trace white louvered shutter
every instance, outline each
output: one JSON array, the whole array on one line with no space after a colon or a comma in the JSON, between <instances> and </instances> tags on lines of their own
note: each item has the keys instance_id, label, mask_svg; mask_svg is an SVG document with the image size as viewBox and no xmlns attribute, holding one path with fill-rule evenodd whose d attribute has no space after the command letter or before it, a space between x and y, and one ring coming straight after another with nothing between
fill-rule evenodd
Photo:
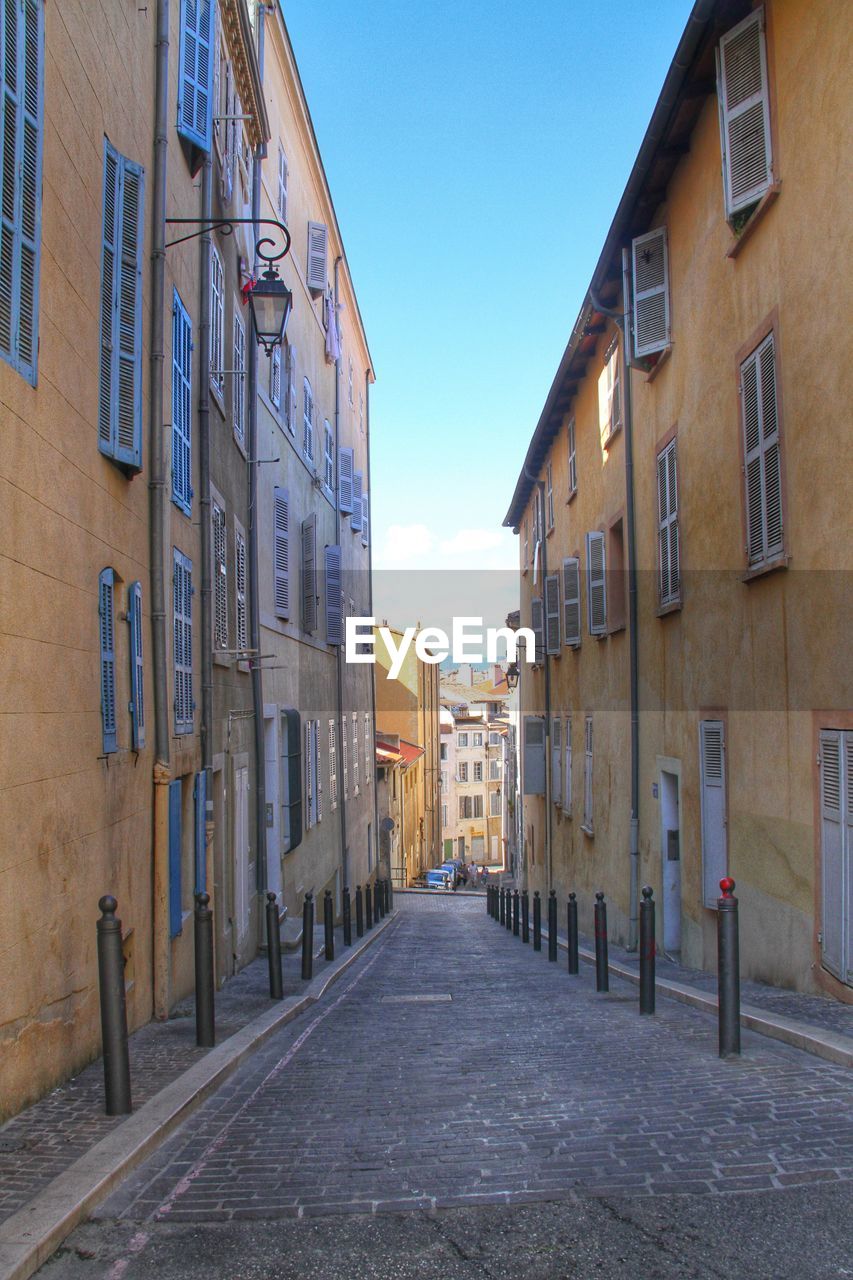
<instances>
[{"instance_id":1,"label":"white louvered shutter","mask_svg":"<svg viewBox=\"0 0 853 1280\"><path fill-rule=\"evenodd\" d=\"M280 345L276 345L273 349L270 358L270 398L273 405L279 409L281 402L281 349Z\"/></svg>"},{"instance_id":2,"label":"white louvered shutter","mask_svg":"<svg viewBox=\"0 0 853 1280\"><path fill-rule=\"evenodd\" d=\"M666 228L659 228L635 239L632 244L634 300L634 338L635 354L639 357L663 350L670 342L670 315L667 240Z\"/></svg>"},{"instance_id":3,"label":"white louvered shutter","mask_svg":"<svg viewBox=\"0 0 853 1280\"><path fill-rule=\"evenodd\" d=\"M534 634L535 644L535 661L538 665L543 661L544 649L544 613L542 597L533 597L531 601L531 626Z\"/></svg>"},{"instance_id":4,"label":"white louvered shutter","mask_svg":"<svg viewBox=\"0 0 853 1280\"><path fill-rule=\"evenodd\" d=\"M295 436L297 415L297 359L295 346L289 342L287 349L287 390L286 423L291 434Z\"/></svg>"},{"instance_id":5,"label":"white louvered shutter","mask_svg":"<svg viewBox=\"0 0 853 1280\"><path fill-rule=\"evenodd\" d=\"M110 567L99 574L99 599L98 603L100 647L102 741L104 754L115 752L117 747L116 694L114 618L114 571Z\"/></svg>"},{"instance_id":6,"label":"white louvered shutter","mask_svg":"<svg viewBox=\"0 0 853 1280\"><path fill-rule=\"evenodd\" d=\"M337 806L337 760L336 721L332 717L328 722L328 744L329 768L330 809L334 811Z\"/></svg>"},{"instance_id":7,"label":"white louvered shutter","mask_svg":"<svg viewBox=\"0 0 853 1280\"><path fill-rule=\"evenodd\" d=\"M290 615L290 575L289 552L289 497L287 491L277 486L274 491L274 611L277 618L287 619Z\"/></svg>"},{"instance_id":8,"label":"white louvered shutter","mask_svg":"<svg viewBox=\"0 0 853 1280\"><path fill-rule=\"evenodd\" d=\"M700 721L700 773L702 857L704 906L715 909L720 893L720 880L727 875L727 854L724 726L723 721Z\"/></svg>"},{"instance_id":9,"label":"white louvered shutter","mask_svg":"<svg viewBox=\"0 0 853 1280\"><path fill-rule=\"evenodd\" d=\"M351 529L355 532L360 531L362 527L362 500L363 472L354 470L353 475L352 510L351 519Z\"/></svg>"},{"instance_id":10,"label":"white louvered shutter","mask_svg":"<svg viewBox=\"0 0 853 1280\"><path fill-rule=\"evenodd\" d=\"M316 560L316 513L312 514L302 521L301 530L302 570L302 629L310 634L317 630L317 583Z\"/></svg>"},{"instance_id":11,"label":"white louvered shutter","mask_svg":"<svg viewBox=\"0 0 853 1280\"><path fill-rule=\"evenodd\" d=\"M309 221L308 226L308 245L306 283L310 290L321 292L325 291L327 279L327 228L325 224Z\"/></svg>"},{"instance_id":12,"label":"white louvered shutter","mask_svg":"<svg viewBox=\"0 0 853 1280\"><path fill-rule=\"evenodd\" d=\"M776 386L774 340L772 332L741 366L741 407L743 427L747 526L747 555L749 566L756 565L781 554L783 550L782 497L781 461Z\"/></svg>"},{"instance_id":13,"label":"white louvered shutter","mask_svg":"<svg viewBox=\"0 0 853 1280\"><path fill-rule=\"evenodd\" d=\"M366 492L362 496L362 545L366 548L369 544L369 498Z\"/></svg>"},{"instance_id":14,"label":"white louvered shutter","mask_svg":"<svg viewBox=\"0 0 853 1280\"><path fill-rule=\"evenodd\" d=\"M560 806L562 802L562 765L561 752L562 740L561 721L559 717L553 717L551 731L551 800L555 805Z\"/></svg>"},{"instance_id":15,"label":"white louvered shutter","mask_svg":"<svg viewBox=\"0 0 853 1280\"><path fill-rule=\"evenodd\" d=\"M339 448L339 508L342 513L353 513L353 448Z\"/></svg>"},{"instance_id":16,"label":"white louvered shutter","mask_svg":"<svg viewBox=\"0 0 853 1280\"><path fill-rule=\"evenodd\" d=\"M226 512L214 501L212 507L212 526L214 589L214 649L227 649L228 645L227 576Z\"/></svg>"},{"instance_id":17,"label":"white louvered shutter","mask_svg":"<svg viewBox=\"0 0 853 1280\"><path fill-rule=\"evenodd\" d=\"M584 814L583 825L589 831L593 831L593 767L594 763L593 748L593 719L588 715L585 719L584 789Z\"/></svg>"},{"instance_id":18,"label":"white louvered shutter","mask_svg":"<svg viewBox=\"0 0 853 1280\"><path fill-rule=\"evenodd\" d=\"M342 615L341 550L339 545L327 545L325 551L326 634L326 640L329 645L340 645L342 641L343 624Z\"/></svg>"},{"instance_id":19,"label":"white louvered shutter","mask_svg":"<svg viewBox=\"0 0 853 1280\"><path fill-rule=\"evenodd\" d=\"M843 770L843 734L839 731L822 731L820 735L820 807L821 829L822 905L822 961L825 967L837 977L842 978L842 966L844 923L844 884L845 842Z\"/></svg>"},{"instance_id":20,"label":"white louvered shutter","mask_svg":"<svg viewBox=\"0 0 853 1280\"><path fill-rule=\"evenodd\" d=\"M662 606L678 601L680 597L679 537L678 520L678 488L676 443L674 439L657 457L658 503L659 601Z\"/></svg>"},{"instance_id":21,"label":"white louvered shutter","mask_svg":"<svg viewBox=\"0 0 853 1280\"><path fill-rule=\"evenodd\" d=\"M248 648L247 599L247 576L246 541L242 531L235 529L235 592L236 614L236 641L239 652L244 653Z\"/></svg>"},{"instance_id":22,"label":"white louvered shutter","mask_svg":"<svg viewBox=\"0 0 853 1280\"><path fill-rule=\"evenodd\" d=\"M523 786L523 795L545 795L545 721L541 716L524 716Z\"/></svg>"},{"instance_id":23,"label":"white louvered shutter","mask_svg":"<svg viewBox=\"0 0 853 1280\"><path fill-rule=\"evenodd\" d=\"M757 9L722 38L717 53L717 88L719 105L726 214L730 217L758 200L772 182L772 161L767 70L763 9Z\"/></svg>"},{"instance_id":24,"label":"white louvered shutter","mask_svg":"<svg viewBox=\"0 0 853 1280\"><path fill-rule=\"evenodd\" d=\"M558 655L560 651L560 615L559 574L550 574L545 578L544 591L546 635L546 652L550 655Z\"/></svg>"},{"instance_id":25,"label":"white louvered shutter","mask_svg":"<svg viewBox=\"0 0 853 1280\"><path fill-rule=\"evenodd\" d=\"M563 811L568 817L572 811L572 718L565 718L565 732L563 756L563 769L564 777L562 795L562 805Z\"/></svg>"},{"instance_id":26,"label":"white louvered shutter","mask_svg":"<svg viewBox=\"0 0 853 1280\"><path fill-rule=\"evenodd\" d=\"M564 558L562 569L563 575L563 618L564 644L573 647L579 647L581 640L580 566L577 557Z\"/></svg>"},{"instance_id":27,"label":"white louvered shutter","mask_svg":"<svg viewBox=\"0 0 853 1280\"><path fill-rule=\"evenodd\" d=\"M306 829L313 827L315 819L314 814L315 780L314 775L314 758L312 750L312 722L308 720L304 724L305 782L305 799Z\"/></svg>"},{"instance_id":28,"label":"white louvered shutter","mask_svg":"<svg viewBox=\"0 0 853 1280\"><path fill-rule=\"evenodd\" d=\"M287 218L287 196L288 168L286 156L281 142L279 142L278 151L278 211L281 221L286 224Z\"/></svg>"},{"instance_id":29,"label":"white louvered shutter","mask_svg":"<svg viewBox=\"0 0 853 1280\"><path fill-rule=\"evenodd\" d=\"M606 588L605 565L605 535L597 530L586 533L587 573L588 628L591 635L601 635L606 633Z\"/></svg>"}]
</instances>

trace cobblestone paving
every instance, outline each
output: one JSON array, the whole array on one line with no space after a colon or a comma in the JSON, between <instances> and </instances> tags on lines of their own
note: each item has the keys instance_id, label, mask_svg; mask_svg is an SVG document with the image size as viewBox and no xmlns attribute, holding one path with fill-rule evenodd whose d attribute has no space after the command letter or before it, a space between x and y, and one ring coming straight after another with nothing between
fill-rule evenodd
<instances>
[{"instance_id":1,"label":"cobblestone paving","mask_svg":"<svg viewBox=\"0 0 853 1280\"><path fill-rule=\"evenodd\" d=\"M846 1071L756 1035L745 1034L743 1059L723 1063L716 1055L716 1020L677 1002L661 999L654 1019L637 1016L635 987L614 981L609 996L595 995L589 966L575 979L487 919L482 897L398 896L400 916L333 998L275 1034L99 1211L98 1216L181 1223L520 1203L586 1194L644 1197L770 1190L853 1179L853 1082ZM450 994L451 1001L384 1001L386 996Z\"/></svg>"}]
</instances>

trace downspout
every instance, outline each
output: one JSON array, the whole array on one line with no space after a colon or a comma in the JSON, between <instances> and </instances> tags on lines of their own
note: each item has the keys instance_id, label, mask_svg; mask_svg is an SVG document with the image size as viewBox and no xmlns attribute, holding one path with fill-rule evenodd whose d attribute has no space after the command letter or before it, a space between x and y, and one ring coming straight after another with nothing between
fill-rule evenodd
<instances>
[{"instance_id":1,"label":"downspout","mask_svg":"<svg viewBox=\"0 0 853 1280\"><path fill-rule=\"evenodd\" d=\"M249 395L247 430L248 466L248 578L249 644L252 656L251 675L255 747L256 885L259 895L264 895L268 881L266 820L264 717L259 610L258 565L259 520L258 515L257 407L258 399L258 343L253 329L249 346L247 365ZM252 217L256 224L260 216L261 190L261 163L266 154L266 146L262 141L254 153L252 179ZM259 3L257 11L257 49L261 83L263 82L266 7ZM259 936L264 936L264 912L259 908L258 919ZM260 230L255 226L256 241Z\"/></svg>"},{"instance_id":2,"label":"downspout","mask_svg":"<svg viewBox=\"0 0 853 1280\"><path fill-rule=\"evenodd\" d=\"M543 649L545 680L545 779L546 819L545 824L546 846L547 890L551 890L553 877L552 854L551 756L551 732L552 728L551 711L550 663L547 648L547 625L545 611L545 582L547 574L547 561L546 540L544 527L546 518L545 507L545 483L529 473L526 464L523 469L526 478L536 485L539 495L542 520L541 558L542 578L542 601Z\"/></svg>"},{"instance_id":3,"label":"downspout","mask_svg":"<svg viewBox=\"0 0 853 1280\"><path fill-rule=\"evenodd\" d=\"M596 311L614 320L621 330L625 365L624 416L627 544L628 556L629 618L630 747L631 755L631 802L629 860L629 897L630 903L628 951L636 951L638 939L639 868L639 763L638 668L638 604L635 524L632 413L630 341L631 331L629 311L628 262L627 250L622 249L622 291L624 311L606 307L591 286L589 293L590 299Z\"/></svg>"},{"instance_id":4,"label":"downspout","mask_svg":"<svg viewBox=\"0 0 853 1280\"><path fill-rule=\"evenodd\" d=\"M368 524L368 615L373 618L372 548L373 544L372 529L372 501L370 455L370 369L365 371L365 433L367 457ZM372 755L370 765L374 781L373 786L373 838L377 853L377 862L380 845L380 835L378 819L378 787L376 775L376 703L375 666L370 678L371 728L370 748ZM387 877L391 881L391 842L389 837L389 846Z\"/></svg>"},{"instance_id":5,"label":"downspout","mask_svg":"<svg viewBox=\"0 0 853 1280\"><path fill-rule=\"evenodd\" d=\"M169 981L168 860L168 786L171 779L168 711L164 556L165 552L166 498L163 397L165 350L165 230L168 141L169 37L169 0L158 0L155 58L154 144L152 198L151 312L149 368L149 501L150 523L149 538L153 696L155 746L152 847L153 857L152 896L152 988L154 1016L162 1019L168 1015Z\"/></svg>"},{"instance_id":6,"label":"downspout","mask_svg":"<svg viewBox=\"0 0 853 1280\"><path fill-rule=\"evenodd\" d=\"M342 354L339 349L335 364L335 407L334 411L335 431L335 542L341 549L341 568L343 572L343 551L341 543L342 523L338 487L338 479L340 475L339 451L340 447L340 387ZM349 852L347 840L346 801L345 787L339 787L341 867L341 882L343 887L349 887ZM342 642L336 649L337 716L341 734L341 759L346 748L343 740L348 731L348 725L344 719L343 674L344 646ZM339 254L334 262L334 302L335 324L337 320L339 298L339 269L343 257Z\"/></svg>"},{"instance_id":7,"label":"downspout","mask_svg":"<svg viewBox=\"0 0 853 1280\"><path fill-rule=\"evenodd\" d=\"M199 451L201 583L200 600L201 624L201 716L200 737L202 769L212 770L213 676L212 649L212 602L210 448L210 337L211 315L210 288L211 235L207 229L200 238L199 283L199 373L198 428ZM213 158L208 151L202 166L201 197L201 220L206 225L212 221Z\"/></svg>"}]
</instances>

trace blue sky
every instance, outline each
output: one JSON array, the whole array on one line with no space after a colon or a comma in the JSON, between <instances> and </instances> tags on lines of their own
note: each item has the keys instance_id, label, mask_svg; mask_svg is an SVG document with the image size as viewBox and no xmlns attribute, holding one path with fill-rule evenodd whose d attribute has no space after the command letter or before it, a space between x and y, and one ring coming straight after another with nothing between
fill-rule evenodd
<instances>
[{"instance_id":1,"label":"blue sky","mask_svg":"<svg viewBox=\"0 0 853 1280\"><path fill-rule=\"evenodd\" d=\"M284 9L338 215L377 374L371 400L372 505L375 566L386 568L513 567L517 562L516 539L501 527L525 452L691 6L690 0L659 0L652 6L623 1L594 5L573 0L530 0L522 6L495 0L436 0L420 5L378 0L284 0Z\"/></svg>"}]
</instances>

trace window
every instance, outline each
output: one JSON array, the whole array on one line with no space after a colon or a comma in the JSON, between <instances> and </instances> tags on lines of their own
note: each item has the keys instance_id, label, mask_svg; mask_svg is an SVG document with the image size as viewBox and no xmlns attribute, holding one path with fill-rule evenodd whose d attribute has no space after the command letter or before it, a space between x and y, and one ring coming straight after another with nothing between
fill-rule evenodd
<instances>
[{"instance_id":1,"label":"window","mask_svg":"<svg viewBox=\"0 0 853 1280\"><path fill-rule=\"evenodd\" d=\"M448 808L447 804L442 804L442 827L445 828L448 826Z\"/></svg>"},{"instance_id":2,"label":"window","mask_svg":"<svg viewBox=\"0 0 853 1280\"><path fill-rule=\"evenodd\" d=\"M495 817L501 817L501 794L500 790L494 790L490 792L490 816Z\"/></svg>"},{"instance_id":3,"label":"window","mask_svg":"<svg viewBox=\"0 0 853 1280\"><path fill-rule=\"evenodd\" d=\"M565 731L563 757L563 768L564 774L562 794L562 807L564 815L570 816L572 811L572 721L569 716L565 721Z\"/></svg>"},{"instance_id":4,"label":"window","mask_svg":"<svg viewBox=\"0 0 853 1280\"><path fill-rule=\"evenodd\" d=\"M213 552L214 648L224 650L228 648L227 567L226 515L223 507L214 500L211 507L212 519L212 548Z\"/></svg>"},{"instance_id":5,"label":"window","mask_svg":"<svg viewBox=\"0 0 853 1280\"><path fill-rule=\"evenodd\" d=\"M599 402L599 428L602 448L606 447L621 425L621 405L618 340L614 338L604 357L604 365L598 382Z\"/></svg>"},{"instance_id":6,"label":"window","mask_svg":"<svg viewBox=\"0 0 853 1280\"><path fill-rule=\"evenodd\" d=\"M101 689L102 743L103 755L117 752L116 692L114 613L114 570L106 568L99 574L99 601L98 605L99 619Z\"/></svg>"},{"instance_id":7,"label":"window","mask_svg":"<svg viewBox=\"0 0 853 1280\"><path fill-rule=\"evenodd\" d=\"M287 343L285 356L286 364L285 420L287 428L291 435L295 436L297 421L297 384L296 361L296 347L291 343Z\"/></svg>"},{"instance_id":8,"label":"window","mask_svg":"<svg viewBox=\"0 0 853 1280\"><path fill-rule=\"evenodd\" d=\"M632 240L633 272L634 355L641 357L663 351L670 343L670 331L667 240L666 228L659 228Z\"/></svg>"},{"instance_id":9,"label":"window","mask_svg":"<svg viewBox=\"0 0 853 1280\"><path fill-rule=\"evenodd\" d=\"M290 576L289 553L289 496L286 490L277 486L274 490L274 611L277 618L288 619L290 615Z\"/></svg>"},{"instance_id":10,"label":"window","mask_svg":"<svg viewBox=\"0 0 853 1280\"><path fill-rule=\"evenodd\" d=\"M470 819L472 816L472 796L461 796L458 801L459 805L459 819Z\"/></svg>"},{"instance_id":11,"label":"window","mask_svg":"<svg viewBox=\"0 0 853 1280\"><path fill-rule=\"evenodd\" d=\"M484 813L483 804L483 796L481 794L472 796L472 818L482 818Z\"/></svg>"},{"instance_id":12,"label":"window","mask_svg":"<svg viewBox=\"0 0 853 1280\"><path fill-rule=\"evenodd\" d=\"M581 638L580 565L576 557L563 559L563 623L564 641L567 646L576 648L580 646Z\"/></svg>"},{"instance_id":13,"label":"window","mask_svg":"<svg viewBox=\"0 0 853 1280\"><path fill-rule=\"evenodd\" d=\"M341 549L339 545L326 545L325 550L326 635L326 642L330 645L340 645L343 641L343 606L341 576Z\"/></svg>"},{"instance_id":14,"label":"window","mask_svg":"<svg viewBox=\"0 0 853 1280\"><path fill-rule=\"evenodd\" d=\"M821 846L821 899L822 962L824 967L848 985L853 983L853 900L850 889L853 872L853 732L827 728L821 731L819 745Z\"/></svg>"},{"instance_id":15,"label":"window","mask_svg":"<svg viewBox=\"0 0 853 1280\"><path fill-rule=\"evenodd\" d=\"M280 408L281 404L281 346L276 344L273 348L270 360L270 398L272 403L275 408Z\"/></svg>"},{"instance_id":16,"label":"window","mask_svg":"<svg viewBox=\"0 0 853 1280\"><path fill-rule=\"evenodd\" d=\"M363 495L363 472L359 471L353 471L353 496L350 526L353 532L360 531L362 527L363 505L362 501Z\"/></svg>"},{"instance_id":17,"label":"window","mask_svg":"<svg viewBox=\"0 0 853 1280\"><path fill-rule=\"evenodd\" d=\"M317 629L316 521L316 514L312 513L301 524L302 576L302 629L311 635Z\"/></svg>"},{"instance_id":18,"label":"window","mask_svg":"<svg viewBox=\"0 0 853 1280\"><path fill-rule=\"evenodd\" d=\"M448 751L447 744L442 743L440 746L440 760L445 762L448 758Z\"/></svg>"},{"instance_id":19,"label":"window","mask_svg":"<svg viewBox=\"0 0 853 1280\"><path fill-rule=\"evenodd\" d=\"M524 715L523 771L523 795L545 795L545 720L540 716Z\"/></svg>"},{"instance_id":20,"label":"window","mask_svg":"<svg viewBox=\"0 0 853 1280\"><path fill-rule=\"evenodd\" d=\"M215 245L211 242L210 281L211 296L210 301L210 385L221 399L224 387L224 282L222 260Z\"/></svg>"},{"instance_id":21,"label":"window","mask_svg":"<svg viewBox=\"0 0 853 1280\"><path fill-rule=\"evenodd\" d=\"M313 462L314 451L313 432L313 423L314 407L313 394L309 379L305 377L303 383L303 453L307 461Z\"/></svg>"},{"instance_id":22,"label":"window","mask_svg":"<svg viewBox=\"0 0 853 1280\"><path fill-rule=\"evenodd\" d=\"M562 780L562 765L561 752L562 742L561 721L559 717L554 717L552 721L551 740L551 795L552 803L557 806L561 806L562 796L561 786Z\"/></svg>"},{"instance_id":23,"label":"window","mask_svg":"<svg viewBox=\"0 0 853 1280\"><path fill-rule=\"evenodd\" d=\"M459 782L467 783L469 779L469 767L467 762L461 762L459 765Z\"/></svg>"},{"instance_id":24,"label":"window","mask_svg":"<svg viewBox=\"0 0 853 1280\"><path fill-rule=\"evenodd\" d=\"M717 90L719 106L724 185L725 210L728 218L751 208L767 190L773 180L767 67L763 8L758 8L723 37L717 51Z\"/></svg>"},{"instance_id":25,"label":"window","mask_svg":"<svg viewBox=\"0 0 853 1280\"><path fill-rule=\"evenodd\" d=\"M321 293L325 292L327 280L327 227L320 223L308 221L308 242L306 284L310 291Z\"/></svg>"},{"instance_id":26,"label":"window","mask_svg":"<svg viewBox=\"0 0 853 1280\"><path fill-rule=\"evenodd\" d=\"M172 499L187 515L191 515L193 493L191 465L192 379L192 324L176 290L173 299L172 359Z\"/></svg>"},{"instance_id":27,"label":"window","mask_svg":"<svg viewBox=\"0 0 853 1280\"><path fill-rule=\"evenodd\" d=\"M324 483L328 495L333 498L334 482L334 450L332 429L328 420L324 420Z\"/></svg>"},{"instance_id":28,"label":"window","mask_svg":"<svg viewBox=\"0 0 853 1280\"><path fill-rule=\"evenodd\" d=\"M440 789L443 794L448 791L448 776L446 770L441 770L440 775Z\"/></svg>"},{"instance_id":29,"label":"window","mask_svg":"<svg viewBox=\"0 0 853 1280\"><path fill-rule=\"evenodd\" d=\"M704 906L715 909L720 893L719 882L727 873L726 798L725 775L725 726L721 720L700 721L700 799Z\"/></svg>"},{"instance_id":30,"label":"window","mask_svg":"<svg viewBox=\"0 0 853 1280\"><path fill-rule=\"evenodd\" d=\"M559 575L550 573L545 579L544 590L545 630L546 652L551 655L560 655L560 618Z\"/></svg>"},{"instance_id":31,"label":"window","mask_svg":"<svg viewBox=\"0 0 853 1280\"><path fill-rule=\"evenodd\" d=\"M489 732L489 746L501 746L502 738L500 732L494 731Z\"/></svg>"},{"instance_id":32,"label":"window","mask_svg":"<svg viewBox=\"0 0 853 1280\"><path fill-rule=\"evenodd\" d=\"M457 746L461 748L468 748L468 732L459 732L457 736Z\"/></svg>"},{"instance_id":33,"label":"window","mask_svg":"<svg viewBox=\"0 0 853 1280\"><path fill-rule=\"evenodd\" d=\"M573 418L569 423L567 428L568 450L568 497L573 496L577 490L576 432L575 421Z\"/></svg>"},{"instance_id":34,"label":"window","mask_svg":"<svg viewBox=\"0 0 853 1280\"><path fill-rule=\"evenodd\" d=\"M534 634L534 648L535 652L534 659L536 664L541 665L544 657L544 623L543 600L540 596L531 598L531 628Z\"/></svg>"},{"instance_id":35,"label":"window","mask_svg":"<svg viewBox=\"0 0 853 1280\"><path fill-rule=\"evenodd\" d=\"M493 781L500 780L501 774L501 760L491 760L489 763L489 779Z\"/></svg>"},{"instance_id":36,"label":"window","mask_svg":"<svg viewBox=\"0 0 853 1280\"><path fill-rule=\"evenodd\" d=\"M604 635L606 631L607 612L605 566L605 542L603 533L596 531L586 533L587 567L587 583L588 629L590 635Z\"/></svg>"},{"instance_id":37,"label":"window","mask_svg":"<svg viewBox=\"0 0 853 1280\"><path fill-rule=\"evenodd\" d=\"M213 89L212 79L213 75L212 39L213 33L213 6L210 0L181 0L180 13L180 27L178 109L177 129L180 134L203 151L210 151Z\"/></svg>"},{"instance_id":38,"label":"window","mask_svg":"<svg viewBox=\"0 0 853 1280\"><path fill-rule=\"evenodd\" d=\"M278 195L277 202L279 218L286 226L287 218L287 201L288 167L286 156L281 141L279 141L278 148Z\"/></svg>"},{"instance_id":39,"label":"window","mask_svg":"<svg viewBox=\"0 0 853 1280\"><path fill-rule=\"evenodd\" d=\"M280 828L281 852L285 853L294 849L301 843L303 826L302 787L302 753L301 748L302 736L300 715L296 710L283 709L280 713Z\"/></svg>"},{"instance_id":40,"label":"window","mask_svg":"<svg viewBox=\"0 0 853 1280\"><path fill-rule=\"evenodd\" d=\"M193 697L192 614L192 562L175 548L173 552L173 641L175 733L180 734L192 733L195 705Z\"/></svg>"},{"instance_id":41,"label":"window","mask_svg":"<svg viewBox=\"0 0 853 1280\"><path fill-rule=\"evenodd\" d=\"M142 411L142 294L141 283L144 209L142 168L119 154L109 143L105 142L100 339L99 412L99 450L122 466L134 471L141 469Z\"/></svg>"},{"instance_id":42,"label":"window","mask_svg":"<svg viewBox=\"0 0 853 1280\"><path fill-rule=\"evenodd\" d=\"M130 585L128 596L128 620L130 643L130 680L131 698L130 705L132 736L132 746L134 750L141 750L145 745L144 687L142 605L142 589L139 580Z\"/></svg>"},{"instance_id":43,"label":"window","mask_svg":"<svg viewBox=\"0 0 853 1280\"><path fill-rule=\"evenodd\" d=\"M473 764L473 782L481 782L483 779L483 769L482 762L476 760Z\"/></svg>"},{"instance_id":44,"label":"window","mask_svg":"<svg viewBox=\"0 0 853 1280\"><path fill-rule=\"evenodd\" d=\"M522 573L527 573L529 567L530 557L530 521L528 516L525 516L523 523L522 550Z\"/></svg>"},{"instance_id":45,"label":"window","mask_svg":"<svg viewBox=\"0 0 853 1280\"><path fill-rule=\"evenodd\" d=\"M339 449L339 473L338 496L339 510L343 513L351 513L353 509L353 477L354 457L353 448L344 447Z\"/></svg>"},{"instance_id":46,"label":"window","mask_svg":"<svg viewBox=\"0 0 853 1280\"><path fill-rule=\"evenodd\" d=\"M341 726L341 740L342 762L343 786L343 795L345 799L348 795L348 753L347 730L346 721L342 719Z\"/></svg>"},{"instance_id":47,"label":"window","mask_svg":"<svg viewBox=\"0 0 853 1280\"><path fill-rule=\"evenodd\" d=\"M245 345L245 328L242 318L235 309L234 320L234 375L232 395L233 399L233 425L234 435L241 449L245 449L245 400L244 387L246 346Z\"/></svg>"},{"instance_id":48,"label":"window","mask_svg":"<svg viewBox=\"0 0 853 1280\"><path fill-rule=\"evenodd\" d=\"M372 780L374 754L371 727L371 717L370 713L364 713L364 745L365 767L365 785L370 785Z\"/></svg>"},{"instance_id":49,"label":"window","mask_svg":"<svg viewBox=\"0 0 853 1280\"><path fill-rule=\"evenodd\" d=\"M236 614L236 644L241 655L248 651L247 601L247 583L246 540L244 532L235 522L235 592Z\"/></svg>"},{"instance_id":50,"label":"window","mask_svg":"<svg viewBox=\"0 0 853 1280\"><path fill-rule=\"evenodd\" d=\"M369 544L369 501L368 492L362 493L362 546L366 548Z\"/></svg>"},{"instance_id":51,"label":"window","mask_svg":"<svg viewBox=\"0 0 853 1280\"><path fill-rule=\"evenodd\" d=\"M676 441L672 440L657 456L658 520L658 534L659 604L664 606L678 602L680 598L679 537L678 520L678 487Z\"/></svg>"},{"instance_id":52,"label":"window","mask_svg":"<svg viewBox=\"0 0 853 1280\"><path fill-rule=\"evenodd\" d=\"M472 747L482 747L483 743L483 736L482 732L474 732L472 735Z\"/></svg>"},{"instance_id":53,"label":"window","mask_svg":"<svg viewBox=\"0 0 853 1280\"><path fill-rule=\"evenodd\" d=\"M772 331L740 367L740 394L743 431L747 542L747 557L750 568L760 566L781 556L784 551L783 528L781 451L776 386L774 336Z\"/></svg>"},{"instance_id":54,"label":"window","mask_svg":"<svg viewBox=\"0 0 853 1280\"><path fill-rule=\"evenodd\" d=\"M304 772L306 792L305 815L305 827L309 829L319 823L322 816L321 805L320 759L319 736L319 720L313 719L305 722L305 751L306 763Z\"/></svg>"},{"instance_id":55,"label":"window","mask_svg":"<svg viewBox=\"0 0 853 1280\"><path fill-rule=\"evenodd\" d=\"M626 624L626 585L623 520L619 519L613 523L608 532L607 568L607 579L608 629L611 633L623 629Z\"/></svg>"},{"instance_id":56,"label":"window","mask_svg":"<svg viewBox=\"0 0 853 1280\"><path fill-rule=\"evenodd\" d=\"M359 745L358 722L357 712L352 712L352 743L353 765L353 787L354 795L359 795Z\"/></svg>"},{"instance_id":57,"label":"window","mask_svg":"<svg viewBox=\"0 0 853 1280\"><path fill-rule=\"evenodd\" d=\"M5 40L0 75L3 127L0 221L0 355L33 385L36 381L38 345L38 301L41 236L42 148L43 143L44 17L43 0L4 0L2 21Z\"/></svg>"},{"instance_id":58,"label":"window","mask_svg":"<svg viewBox=\"0 0 853 1280\"><path fill-rule=\"evenodd\" d=\"M593 829L593 719L588 715L585 719L584 789L583 830L592 835Z\"/></svg>"},{"instance_id":59,"label":"window","mask_svg":"<svg viewBox=\"0 0 853 1280\"><path fill-rule=\"evenodd\" d=\"M328 720L328 740L329 774L330 807L333 812L337 806L337 729L336 722L333 718Z\"/></svg>"},{"instance_id":60,"label":"window","mask_svg":"<svg viewBox=\"0 0 853 1280\"><path fill-rule=\"evenodd\" d=\"M554 504L553 489L552 464L549 460L546 467L546 501L547 527L550 532L554 527Z\"/></svg>"}]
</instances>

